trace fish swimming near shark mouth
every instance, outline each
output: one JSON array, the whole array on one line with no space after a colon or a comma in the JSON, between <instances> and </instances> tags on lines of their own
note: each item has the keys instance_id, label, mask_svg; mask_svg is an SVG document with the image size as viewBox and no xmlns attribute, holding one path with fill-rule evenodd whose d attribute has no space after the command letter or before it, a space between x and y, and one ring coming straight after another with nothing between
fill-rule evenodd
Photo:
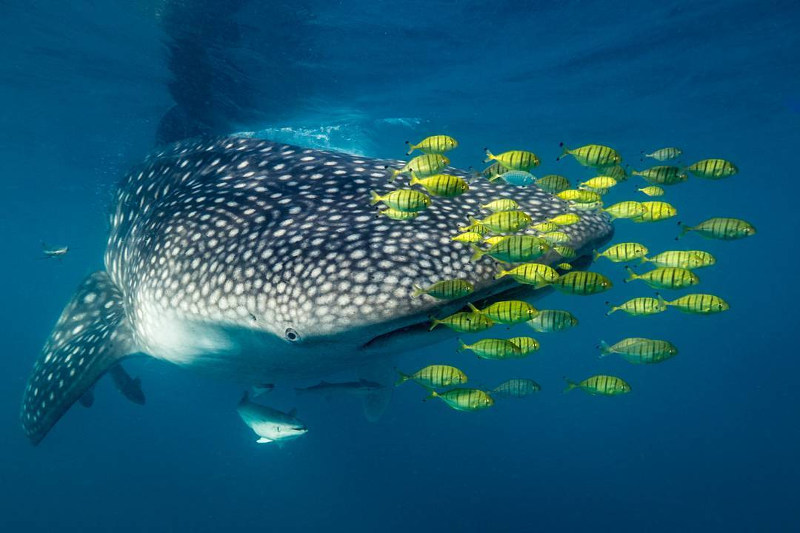
<instances>
[{"instance_id":1,"label":"fish swimming near shark mouth","mask_svg":"<svg viewBox=\"0 0 800 533\"><path fill-rule=\"evenodd\" d=\"M229 137L208 141L183 141L152 155L124 178L115 197L104 269L85 278L63 312L35 364L23 396L21 422L32 443L39 443L67 410L108 370L128 356L142 354L252 384L297 377L315 377L388 359L396 353L448 337L446 330L429 333L419 326L432 314L453 312L467 303L467 299L443 302L427 297L412 299L413 287L456 277L470 280L477 288L469 301L490 298L521 288L508 280L494 280L498 269L489 258L472 263L469 245L450 240L453 233L486 203L509 192L501 185L478 179L461 198L439 198L414 220L394 221L378 216L369 203L369 191L388 191L388 168L399 168L404 163L308 149L256 139ZM581 212L580 222L562 229L581 256L609 239L614 230L603 212ZM566 203L534 186L514 191L514 198L536 223L569 210ZM562 260L556 254L542 258L550 263ZM449 173L465 177L468 173L448 168Z\"/></svg>"}]
</instances>

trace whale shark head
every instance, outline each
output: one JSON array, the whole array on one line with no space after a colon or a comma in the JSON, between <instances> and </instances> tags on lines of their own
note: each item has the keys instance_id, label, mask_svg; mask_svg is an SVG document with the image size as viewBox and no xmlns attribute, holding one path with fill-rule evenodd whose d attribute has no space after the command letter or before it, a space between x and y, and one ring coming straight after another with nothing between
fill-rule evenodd
<instances>
[{"instance_id":1,"label":"whale shark head","mask_svg":"<svg viewBox=\"0 0 800 533\"><path fill-rule=\"evenodd\" d=\"M476 289L469 301L491 297L516 288L511 280L496 280L497 265L488 257L473 262L471 246L451 238L470 216L480 216L480 205L501 197L513 198L535 223L572 210L567 203L533 186L520 189L476 179L464 195L454 198L434 198L430 207L411 220L395 221L379 215L369 203L370 190L384 193L403 185L388 182L388 169L401 167L403 163L307 149L256 139L230 137L209 141L182 142L152 155L123 180L116 197L105 260L106 270L87 279L65 310L33 371L23 402L23 427L37 443L67 408L111 366L127 355L141 352L173 362L223 372L224 367L259 381L286 374L307 374L344 368L380 353L431 342L447 333L423 333L422 325L431 316L455 311L467 303L466 299L443 302L427 296L412 299L413 285L426 286L445 279L459 278L471 281ZM562 229L580 256L610 238L613 230L604 212L580 211L580 222ZM540 260L548 263L564 261L553 251ZM464 171L447 169L447 173L467 177Z\"/></svg>"}]
</instances>

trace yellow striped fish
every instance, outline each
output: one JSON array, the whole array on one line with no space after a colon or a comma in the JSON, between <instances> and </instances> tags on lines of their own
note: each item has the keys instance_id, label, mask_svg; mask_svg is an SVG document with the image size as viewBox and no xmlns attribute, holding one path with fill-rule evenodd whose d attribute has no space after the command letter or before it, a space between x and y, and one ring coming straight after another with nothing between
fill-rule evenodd
<instances>
[{"instance_id":1,"label":"yellow striped fish","mask_svg":"<svg viewBox=\"0 0 800 533\"><path fill-rule=\"evenodd\" d=\"M638 243L627 242L614 245L601 252L594 251L594 260L604 257L615 263L631 261L637 259L644 258L648 252L648 250L645 246Z\"/></svg>"},{"instance_id":2,"label":"yellow striped fish","mask_svg":"<svg viewBox=\"0 0 800 533\"><path fill-rule=\"evenodd\" d=\"M580 216L574 213L563 213L565 214L558 215L549 219L548 222L555 224L559 226L565 226L572 225L580 221Z\"/></svg>"},{"instance_id":3,"label":"yellow striped fish","mask_svg":"<svg viewBox=\"0 0 800 533\"><path fill-rule=\"evenodd\" d=\"M593 395L605 395L610 396L628 393L631 391L630 385L618 377L606 375L594 375L578 383L566 380L567 386L564 390L565 393L577 388Z\"/></svg>"},{"instance_id":4,"label":"yellow striped fish","mask_svg":"<svg viewBox=\"0 0 800 533\"><path fill-rule=\"evenodd\" d=\"M559 263L556 267L562 270L569 271L573 268L571 264L569 263L563 262L565 263Z\"/></svg>"},{"instance_id":5,"label":"yellow striped fish","mask_svg":"<svg viewBox=\"0 0 800 533\"><path fill-rule=\"evenodd\" d=\"M445 402L448 406L455 410L462 411L475 411L491 407L495 403L490 395L484 391L476 389L457 388L441 393L434 391L425 399L438 398Z\"/></svg>"},{"instance_id":6,"label":"yellow striped fish","mask_svg":"<svg viewBox=\"0 0 800 533\"><path fill-rule=\"evenodd\" d=\"M561 276L551 284L553 287L565 293L579 295L589 295L599 293L610 289L613 285L611 281L606 277L598 273L586 271L572 271Z\"/></svg>"},{"instance_id":7,"label":"yellow striped fish","mask_svg":"<svg viewBox=\"0 0 800 533\"><path fill-rule=\"evenodd\" d=\"M387 217L394 220L410 220L416 218L419 214L419 212L411 212L401 211L397 209L390 207L386 207L388 208L378 210L378 215Z\"/></svg>"},{"instance_id":8,"label":"yellow striped fish","mask_svg":"<svg viewBox=\"0 0 800 533\"><path fill-rule=\"evenodd\" d=\"M682 237L689 232L694 232L706 238L726 240L734 240L743 238L756 234L756 228L742 219L719 217L715 217L702 222L694 226L682 225L681 232L678 237Z\"/></svg>"},{"instance_id":9,"label":"yellow striped fish","mask_svg":"<svg viewBox=\"0 0 800 533\"><path fill-rule=\"evenodd\" d=\"M412 374L408 375L398 371L399 378L395 385L398 386L408 381L413 381L420 385L429 388L437 388L454 386L466 383L468 380L467 376L458 368L446 365L429 365Z\"/></svg>"},{"instance_id":10,"label":"yellow striped fish","mask_svg":"<svg viewBox=\"0 0 800 533\"><path fill-rule=\"evenodd\" d=\"M641 192L648 196L653 197L659 197L664 195L665 193L664 189L658 186L650 186L646 187L637 189L638 192Z\"/></svg>"},{"instance_id":11,"label":"yellow striped fish","mask_svg":"<svg viewBox=\"0 0 800 533\"><path fill-rule=\"evenodd\" d=\"M515 300L507 300L493 303L482 309L477 309L473 304L468 304L470 308L473 312L482 314L495 323L511 325L527 321L534 317L539 311L528 303L523 301Z\"/></svg>"},{"instance_id":12,"label":"yellow striped fish","mask_svg":"<svg viewBox=\"0 0 800 533\"><path fill-rule=\"evenodd\" d=\"M656 166L651 168L640 171L633 171L631 175L639 176L643 178L648 182L654 185L673 185L687 181L688 177L687 174L683 173L680 168L672 166Z\"/></svg>"},{"instance_id":13,"label":"yellow striped fish","mask_svg":"<svg viewBox=\"0 0 800 533\"><path fill-rule=\"evenodd\" d=\"M650 222L655 222L667 219L677 215L677 209L667 202L655 201L648 202L642 202L641 204L644 209L643 213L637 217L632 218L633 222L637 223Z\"/></svg>"},{"instance_id":14,"label":"yellow striped fish","mask_svg":"<svg viewBox=\"0 0 800 533\"><path fill-rule=\"evenodd\" d=\"M559 276L558 272L550 266L538 263L528 263L517 266L510 270L501 270L495 277L497 280L506 276L511 276L516 281L520 283L530 285L535 288L539 288L547 285L555 281Z\"/></svg>"},{"instance_id":15,"label":"yellow striped fish","mask_svg":"<svg viewBox=\"0 0 800 533\"><path fill-rule=\"evenodd\" d=\"M640 297L634 298L623 303L618 306L614 306L605 314L609 315L617 311L622 311L632 316L643 316L660 313L666 310L667 304L660 295L656 298L648 297Z\"/></svg>"},{"instance_id":16,"label":"yellow striped fish","mask_svg":"<svg viewBox=\"0 0 800 533\"><path fill-rule=\"evenodd\" d=\"M688 269L695 269L714 265L716 261L715 257L711 254L707 252L698 250L690 250L686 251L666 251L649 258L643 257L641 261L650 263L658 267L676 267Z\"/></svg>"},{"instance_id":17,"label":"yellow striped fish","mask_svg":"<svg viewBox=\"0 0 800 533\"><path fill-rule=\"evenodd\" d=\"M409 186L420 185L433 195L447 198L451 198L459 196L469 190L469 186L465 180L456 176L444 174L437 174L423 178L413 176L409 182Z\"/></svg>"},{"instance_id":18,"label":"yellow striped fish","mask_svg":"<svg viewBox=\"0 0 800 533\"><path fill-rule=\"evenodd\" d=\"M498 212L518 210L519 209L519 205L515 200L507 198L502 198L500 199L496 199L486 204L480 206L481 209L488 210L494 212Z\"/></svg>"},{"instance_id":19,"label":"yellow striped fish","mask_svg":"<svg viewBox=\"0 0 800 533\"><path fill-rule=\"evenodd\" d=\"M409 149L405 155L409 155L416 150L419 150L426 154L442 154L457 147L458 143L454 138L446 135L436 135L427 137L415 145L406 140Z\"/></svg>"},{"instance_id":20,"label":"yellow striped fish","mask_svg":"<svg viewBox=\"0 0 800 533\"><path fill-rule=\"evenodd\" d=\"M522 211L517 210L513 211L506 211L494 213L482 219L478 220L471 218L471 224L467 228L477 225L483 226L496 233L510 233L518 231L525 228L530 225L532 221L530 216Z\"/></svg>"},{"instance_id":21,"label":"yellow striped fish","mask_svg":"<svg viewBox=\"0 0 800 533\"><path fill-rule=\"evenodd\" d=\"M492 395L500 397L513 398L522 398L533 394L541 390L541 386L533 380L524 378L513 378L495 387L491 392Z\"/></svg>"},{"instance_id":22,"label":"yellow striped fish","mask_svg":"<svg viewBox=\"0 0 800 533\"><path fill-rule=\"evenodd\" d=\"M469 312L458 312L441 319L432 318L429 330L430 331L440 324L448 327L456 332L465 333L476 333L491 328L494 324L490 318L481 313Z\"/></svg>"},{"instance_id":23,"label":"yellow striped fish","mask_svg":"<svg viewBox=\"0 0 800 533\"><path fill-rule=\"evenodd\" d=\"M698 276L688 269L673 267L660 267L643 274L636 274L630 267L626 267L630 276L625 282L637 280L642 280L649 286L656 289L679 289L695 285L700 282Z\"/></svg>"},{"instance_id":24,"label":"yellow striped fish","mask_svg":"<svg viewBox=\"0 0 800 533\"><path fill-rule=\"evenodd\" d=\"M538 341L530 337L520 336L522 337L514 337L507 340L520 348L522 355L528 355L540 349L540 345Z\"/></svg>"},{"instance_id":25,"label":"yellow striped fish","mask_svg":"<svg viewBox=\"0 0 800 533\"><path fill-rule=\"evenodd\" d=\"M539 165L540 161L538 157L532 152L521 150L514 150L505 152L496 156L487 148L485 150L486 158L483 162L497 161L504 167L509 170L516 170L527 171Z\"/></svg>"},{"instance_id":26,"label":"yellow striped fish","mask_svg":"<svg viewBox=\"0 0 800 533\"><path fill-rule=\"evenodd\" d=\"M555 231L551 232L545 233L539 237L545 240L548 244L552 245L569 243L572 239L566 233L559 231Z\"/></svg>"},{"instance_id":27,"label":"yellow striped fish","mask_svg":"<svg viewBox=\"0 0 800 533\"><path fill-rule=\"evenodd\" d=\"M386 195L382 196L371 190L371 204L373 205L382 202L389 207L399 211L410 212L417 212L425 209L430 205L431 201L427 195L419 191L410 189L397 189Z\"/></svg>"},{"instance_id":28,"label":"yellow striped fish","mask_svg":"<svg viewBox=\"0 0 800 533\"><path fill-rule=\"evenodd\" d=\"M427 176L435 174L450 164L450 160L445 156L437 154L425 154L416 157L407 162L401 169L391 169L390 181L394 181L399 175L405 174L409 174L417 176Z\"/></svg>"},{"instance_id":29,"label":"yellow striped fish","mask_svg":"<svg viewBox=\"0 0 800 533\"><path fill-rule=\"evenodd\" d=\"M697 177L709 179L719 179L729 177L739 172L738 169L732 162L722 159L706 159L697 162L685 168Z\"/></svg>"},{"instance_id":30,"label":"yellow striped fish","mask_svg":"<svg viewBox=\"0 0 800 533\"><path fill-rule=\"evenodd\" d=\"M562 331L570 328L576 326L578 322L577 318L567 311L559 310L540 310L538 314L526 323L526 324L536 331L541 333Z\"/></svg>"},{"instance_id":31,"label":"yellow striped fish","mask_svg":"<svg viewBox=\"0 0 800 533\"><path fill-rule=\"evenodd\" d=\"M412 294L412 298L416 298L424 294L437 299L454 299L466 296L474 291L474 286L470 281L459 279L451 279L438 282L424 288L414 284L414 290Z\"/></svg>"},{"instance_id":32,"label":"yellow striped fish","mask_svg":"<svg viewBox=\"0 0 800 533\"><path fill-rule=\"evenodd\" d=\"M553 250L563 258L566 259L573 259L577 256L577 252L572 248L568 246L562 245L553 245Z\"/></svg>"},{"instance_id":33,"label":"yellow striped fish","mask_svg":"<svg viewBox=\"0 0 800 533\"><path fill-rule=\"evenodd\" d=\"M462 233L451 238L451 240L459 242L468 243L477 243L483 241L484 237L479 233L471 231Z\"/></svg>"},{"instance_id":34,"label":"yellow striped fish","mask_svg":"<svg viewBox=\"0 0 800 533\"><path fill-rule=\"evenodd\" d=\"M688 294L670 302L666 302L666 305L676 307L682 312L696 314L711 314L725 311L730 308L728 303L723 299L713 295L707 294Z\"/></svg>"},{"instance_id":35,"label":"yellow striped fish","mask_svg":"<svg viewBox=\"0 0 800 533\"><path fill-rule=\"evenodd\" d=\"M650 158L654 159L658 161L665 161L678 158L682 154L682 150L676 147L665 147L667 148L658 149L651 153L642 152L643 157Z\"/></svg>"},{"instance_id":36,"label":"yellow striped fish","mask_svg":"<svg viewBox=\"0 0 800 533\"><path fill-rule=\"evenodd\" d=\"M611 220L620 219L633 219L641 216L645 213L646 209L640 202L632 201L624 201L612 205L603 210L611 216Z\"/></svg>"},{"instance_id":37,"label":"yellow striped fish","mask_svg":"<svg viewBox=\"0 0 800 533\"><path fill-rule=\"evenodd\" d=\"M617 151L612 148L605 146L593 144L587 145L574 149L570 149L561 142L562 154L556 159L559 160L571 154L581 165L593 167L607 167L617 165L623 160Z\"/></svg>"},{"instance_id":38,"label":"yellow striped fish","mask_svg":"<svg viewBox=\"0 0 800 533\"><path fill-rule=\"evenodd\" d=\"M618 354L625 360L634 364L653 364L661 362L673 357L678 354L678 350L673 344L668 341L660 340L654 340L643 338L626 338L611 346L608 345L605 341L601 341L601 352L600 357L604 357L612 354Z\"/></svg>"},{"instance_id":39,"label":"yellow striped fish","mask_svg":"<svg viewBox=\"0 0 800 533\"><path fill-rule=\"evenodd\" d=\"M556 194L557 197L563 200L582 204L599 202L603 201L601 195L594 191L582 189L567 189Z\"/></svg>"},{"instance_id":40,"label":"yellow striped fish","mask_svg":"<svg viewBox=\"0 0 800 533\"><path fill-rule=\"evenodd\" d=\"M531 229L537 232L542 233L547 233L559 230L559 225L553 222L545 221L531 226Z\"/></svg>"},{"instance_id":41,"label":"yellow striped fish","mask_svg":"<svg viewBox=\"0 0 800 533\"><path fill-rule=\"evenodd\" d=\"M601 175L592 178L584 182L579 183L579 188L588 188L597 191L601 190L605 191L617 185L617 180L609 176Z\"/></svg>"},{"instance_id":42,"label":"yellow striped fish","mask_svg":"<svg viewBox=\"0 0 800 533\"><path fill-rule=\"evenodd\" d=\"M494 235L492 236L488 236L483 239L484 244L485 244L491 247L494 246L501 241L509 237L506 235Z\"/></svg>"},{"instance_id":43,"label":"yellow striped fish","mask_svg":"<svg viewBox=\"0 0 800 533\"><path fill-rule=\"evenodd\" d=\"M508 171L508 169L498 162L495 162L482 171L481 175L490 181L494 181L496 179L500 176Z\"/></svg>"},{"instance_id":44,"label":"yellow striped fish","mask_svg":"<svg viewBox=\"0 0 800 533\"><path fill-rule=\"evenodd\" d=\"M504 339L497 339L489 338L482 339L470 345L468 345L458 338L459 345L458 352L469 350L476 354L479 358L491 360L518 359L526 356L516 344Z\"/></svg>"},{"instance_id":45,"label":"yellow striped fish","mask_svg":"<svg viewBox=\"0 0 800 533\"><path fill-rule=\"evenodd\" d=\"M540 237L529 235L511 235L504 238L493 245L488 250L484 250L475 245L471 245L474 253L470 261L477 261L486 255L491 257L496 260L509 263L530 261L538 258L545 254L549 249L547 242Z\"/></svg>"},{"instance_id":46,"label":"yellow striped fish","mask_svg":"<svg viewBox=\"0 0 800 533\"><path fill-rule=\"evenodd\" d=\"M538 178L536 181L536 185L543 190L552 194L558 193L571 187L569 180L565 177L560 175L551 174Z\"/></svg>"},{"instance_id":47,"label":"yellow striped fish","mask_svg":"<svg viewBox=\"0 0 800 533\"><path fill-rule=\"evenodd\" d=\"M619 165L608 167L604 167L602 170L603 174L611 177L615 179L619 183L627 181L628 175L626 169Z\"/></svg>"}]
</instances>

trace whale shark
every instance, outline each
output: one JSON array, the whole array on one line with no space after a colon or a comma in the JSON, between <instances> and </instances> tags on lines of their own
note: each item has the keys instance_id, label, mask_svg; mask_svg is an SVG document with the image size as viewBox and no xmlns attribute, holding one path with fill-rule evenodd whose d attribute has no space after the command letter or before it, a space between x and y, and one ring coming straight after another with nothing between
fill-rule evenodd
<instances>
[{"instance_id":1,"label":"whale shark","mask_svg":"<svg viewBox=\"0 0 800 533\"><path fill-rule=\"evenodd\" d=\"M536 223L575 208L535 186L516 188L474 179L468 192L457 198L434 198L432 205L413 220L395 221L378 215L369 203L370 191L389 192L388 169L403 167L403 162L305 148L253 138L228 136L211 139L182 141L156 151L127 173L117 190L110 215L110 230L102 270L87 276L64 309L43 348L23 393L21 425L32 443L38 444L74 402L83 396L103 374L128 357L144 355L251 386L288 379L317 378L345 370L388 364L399 354L452 337L446 327L428 332L428 318L453 313L468 303L499 298L524 288L505 278L496 280L497 267L490 258L472 262L470 246L451 239L458 227L480 212L480 205L500 196L512 196ZM603 211L580 211L580 222L563 228L572 247L584 258L613 235L613 227ZM413 287L455 277L472 281L476 293L454 301L439 301L427 296L412 298ZM553 251L540 260L549 263L564 261ZM448 173L469 178L467 171L448 167Z\"/></svg>"}]
</instances>

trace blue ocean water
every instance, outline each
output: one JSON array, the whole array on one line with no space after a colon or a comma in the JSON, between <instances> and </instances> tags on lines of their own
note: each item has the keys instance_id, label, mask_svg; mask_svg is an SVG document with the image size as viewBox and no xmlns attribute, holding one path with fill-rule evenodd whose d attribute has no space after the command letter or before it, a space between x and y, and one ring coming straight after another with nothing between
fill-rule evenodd
<instances>
[{"instance_id":1,"label":"blue ocean water","mask_svg":"<svg viewBox=\"0 0 800 533\"><path fill-rule=\"evenodd\" d=\"M526 2L382 1L262 3L254 0L185 2L136 0L108 2L0 1L0 163L4 355L0 360L0 526L4 531L217 531L242 529L384 531L675 530L796 531L798 479L797 245L794 173L800 133L800 8L793 2ZM731 311L705 318L670 312L654 317L605 316L607 299L617 302L652 291L624 280L623 267L602 260L591 267L614 280L614 291L593 298L548 294L541 307L568 309L582 321L573 331L538 335L543 349L524 361L482 361L455 351L455 341L401 355L400 366L407 371L434 361L456 363L479 385L492 386L509 377L533 377L544 389L535 396L478 413L458 413L422 399L422 389L404 384L379 423L365 422L357 399L299 397L276 391L276 408L296 408L312 431L282 447L259 445L233 411L242 389L150 359L131 360L125 367L143 380L147 406L127 403L104 378L92 409L73 408L40 446L30 447L18 423L21 393L45 338L80 280L102 266L111 194L124 171L180 129L161 120L177 102L199 133L253 132L272 139L381 157L403 157L405 141L441 131L459 139L453 165L480 167L484 149L530 148L543 159L537 174L560 172L575 180L593 175L569 159L556 163L559 142L611 144L636 168L641 151L672 145L684 148L683 162L716 156L734 160L741 172L731 179L713 182L694 179L667 191L683 222L694 223L714 215L744 218L759 228L757 236L737 242L706 241L693 234L680 243L715 253L718 265L699 271L702 290L728 299ZM680 355L657 366L633 366L615 358L598 359L596 344L629 336L665 337L679 346ZM633 385L633 393L616 399L561 393L564 375L577 380L600 371L620 375ZM674 246L675 221L639 225L617 222L615 241L638 240L659 251ZM41 242L71 247L63 261L40 260ZM636 177L613 192L619 199L635 197Z\"/></svg>"}]
</instances>

